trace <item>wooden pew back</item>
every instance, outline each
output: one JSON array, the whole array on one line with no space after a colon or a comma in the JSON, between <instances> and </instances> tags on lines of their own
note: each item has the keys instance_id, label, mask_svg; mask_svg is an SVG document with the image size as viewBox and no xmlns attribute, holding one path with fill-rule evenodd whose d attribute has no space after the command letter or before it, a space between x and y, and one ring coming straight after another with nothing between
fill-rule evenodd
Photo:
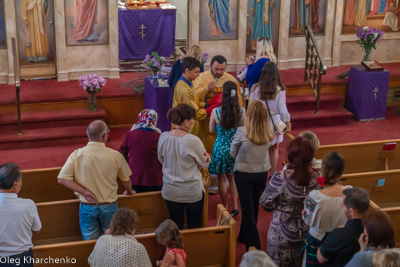
<instances>
[{"instance_id":1,"label":"wooden pew back","mask_svg":"<svg viewBox=\"0 0 400 267\"><path fill-rule=\"evenodd\" d=\"M80 203L78 199L66 200L50 202L36 203L42 223L42 230L33 236L33 241L34 245L43 244L82 240L79 222L79 205ZM164 220L169 218L169 214L165 201L162 197L160 191L155 192L139 193L132 196L124 196L122 195L118 197L118 206L121 208L131 208L137 213L139 220L137 229L137 233L146 233L153 232ZM203 207L203 226L207 226L208 214L208 204ZM205 194L205 203L208 203L208 194Z\"/></svg>"},{"instance_id":2,"label":"wooden pew back","mask_svg":"<svg viewBox=\"0 0 400 267\"><path fill-rule=\"evenodd\" d=\"M389 216L392 222L394 229L395 241L396 245L395 246L396 248L400 248L400 207L399 205L393 206L378 206L375 202L371 200L370 209L379 209L382 211L386 212Z\"/></svg>"},{"instance_id":3,"label":"wooden pew back","mask_svg":"<svg viewBox=\"0 0 400 267\"><path fill-rule=\"evenodd\" d=\"M337 151L341 154L345 161L345 168L344 173L354 173L378 171L386 170L386 164L385 159L388 158L388 170L400 169L400 150L397 146L395 151L383 151L383 147L385 143L396 143L400 146L400 139L394 139L392 140L387 140L364 142L351 143L327 145L321 145L317 151L315 156L317 159L321 159L327 154L333 151ZM295 137L289 133L286 136L286 146Z\"/></svg>"},{"instance_id":4,"label":"wooden pew back","mask_svg":"<svg viewBox=\"0 0 400 267\"><path fill-rule=\"evenodd\" d=\"M23 182L19 197L23 198L27 198L32 200L36 203L53 201L66 200L76 199L74 192L58 183L57 177L62 167L57 167L55 168L36 169L30 170L22 170L22 176ZM118 179L119 186L118 190L118 194L123 194L124 190L119 180Z\"/></svg>"},{"instance_id":5,"label":"wooden pew back","mask_svg":"<svg viewBox=\"0 0 400 267\"><path fill-rule=\"evenodd\" d=\"M185 250L188 256L186 263L188 267L213 266L226 266L235 267L236 245L236 222L229 215L229 213L220 203L217 208L217 218L227 219L228 224L224 226L208 227L181 231L185 246ZM88 266L87 260L95 245L96 239L89 241L80 241L43 245L38 245L33 247L35 258L66 258L67 256L76 260L77 266ZM149 234L135 235L136 239L145 246L151 261L154 267L156 260L162 259L165 252L165 247L157 243L154 233ZM43 264L35 264L35 266L50 266ZM62 263L57 265L64 266Z\"/></svg>"},{"instance_id":6,"label":"wooden pew back","mask_svg":"<svg viewBox=\"0 0 400 267\"><path fill-rule=\"evenodd\" d=\"M379 206L383 204L392 206L396 205L400 205L400 195L398 191L400 187L400 169L396 170L382 171L372 172L368 172L347 174L343 175L342 183L345 185L351 185L354 187L359 187L363 188L367 190L369 194L371 199Z\"/></svg>"}]
</instances>

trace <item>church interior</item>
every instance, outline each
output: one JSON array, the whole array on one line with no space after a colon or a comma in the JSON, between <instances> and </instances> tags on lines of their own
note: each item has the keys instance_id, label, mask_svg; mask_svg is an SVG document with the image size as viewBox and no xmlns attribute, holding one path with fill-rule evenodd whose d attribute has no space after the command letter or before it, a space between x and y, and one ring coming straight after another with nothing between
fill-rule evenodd
<instances>
[{"instance_id":1,"label":"church interior","mask_svg":"<svg viewBox=\"0 0 400 267\"><path fill-rule=\"evenodd\" d=\"M87 145L87 125L96 120L103 120L110 131L105 146L118 151L143 109L154 109L158 114L157 126L162 132L171 131L171 120L167 119L168 110L173 107L174 88L170 86L168 80L177 61L181 61L193 45L199 46L202 52L201 69L214 75L212 59L219 54L226 59L223 72L232 77L238 88L243 107L248 110L251 99L248 81L237 77L259 58L258 52L260 40L269 40L273 48L272 52L279 75L279 80L286 89L285 104L290 115L290 127L278 149L276 171L282 171L288 162L288 146L301 132L312 131L321 142L314 158L321 160L330 152L337 151L342 155L345 165L341 183L367 190L371 201L370 210L386 211L392 221L396 248L400 248L400 154L398 146L400 139L400 0L170 0L166 1L122 0L0 0L0 164L11 162L21 167L23 183L18 196L35 201L42 224L41 232L32 236L33 254L36 259L75 259L77 266L88 266L88 258L97 240L83 241L79 224L79 200L73 192L57 182L60 171L72 152ZM232 216L232 196L229 190L227 205L222 205L218 190L217 175L204 174L205 187L202 228L182 230L188 266L238 266L248 248L238 238L243 218L239 201L238 215ZM132 196L123 195L123 187L119 184L117 206L133 209L140 220L134 236L146 249L152 265L163 258L166 248L155 239L155 229L170 216L161 192L138 193ZM257 226L261 250L267 252L269 228L275 216L259 205ZM213 153L213 146L207 146L210 115L203 122L206 153ZM45 262L37 260L33 266L53 266ZM87 86L94 78L99 84L89 90ZM199 77L188 82L195 87L202 76L202 71ZM216 87L221 86L222 79L215 78ZM2 254L0 232L0 260Z\"/></svg>"}]
</instances>

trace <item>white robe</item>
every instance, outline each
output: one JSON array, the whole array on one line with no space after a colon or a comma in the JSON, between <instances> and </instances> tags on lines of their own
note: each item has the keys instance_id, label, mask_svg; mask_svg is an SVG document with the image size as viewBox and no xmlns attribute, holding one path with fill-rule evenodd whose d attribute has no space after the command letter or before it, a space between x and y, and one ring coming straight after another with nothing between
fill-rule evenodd
<instances>
[{"instance_id":1,"label":"white robe","mask_svg":"<svg viewBox=\"0 0 400 267\"><path fill-rule=\"evenodd\" d=\"M396 0L396 4L391 3L390 6L388 14L387 12L383 21L383 25L389 26L393 31L399 31L398 22L399 17L394 14L394 11L398 10L399 4L399 0Z\"/></svg>"}]
</instances>

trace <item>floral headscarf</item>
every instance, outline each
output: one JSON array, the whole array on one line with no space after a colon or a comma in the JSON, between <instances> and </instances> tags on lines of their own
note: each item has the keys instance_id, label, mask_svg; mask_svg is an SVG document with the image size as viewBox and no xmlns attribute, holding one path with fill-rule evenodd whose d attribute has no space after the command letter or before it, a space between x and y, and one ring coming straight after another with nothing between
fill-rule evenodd
<instances>
[{"instance_id":1,"label":"floral headscarf","mask_svg":"<svg viewBox=\"0 0 400 267\"><path fill-rule=\"evenodd\" d=\"M149 128L159 133L161 133L161 130L158 128L154 126L158 118L158 115L156 111L152 109L144 109L138 114L139 122L134 124L131 129L131 131L141 128Z\"/></svg>"}]
</instances>

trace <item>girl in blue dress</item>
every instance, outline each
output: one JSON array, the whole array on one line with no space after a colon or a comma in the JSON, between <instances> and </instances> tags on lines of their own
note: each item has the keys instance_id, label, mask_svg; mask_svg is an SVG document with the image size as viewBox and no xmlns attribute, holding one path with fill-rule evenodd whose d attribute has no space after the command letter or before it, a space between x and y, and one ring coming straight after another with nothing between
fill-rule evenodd
<instances>
[{"instance_id":1,"label":"girl in blue dress","mask_svg":"<svg viewBox=\"0 0 400 267\"><path fill-rule=\"evenodd\" d=\"M214 174L218 176L218 188L222 204L227 208L227 188L226 183L228 178L233 204L233 209L231 213L234 216L239 213L238 206L238 194L233 176L233 172L235 161L230 155L230 149L232 141L237 129L242 123L242 118L245 110L239 106L236 82L228 81L223 84L222 101L221 106L212 110L209 127L211 133L217 131L217 137L213 149L211 162L209 166L209 173Z\"/></svg>"}]
</instances>

